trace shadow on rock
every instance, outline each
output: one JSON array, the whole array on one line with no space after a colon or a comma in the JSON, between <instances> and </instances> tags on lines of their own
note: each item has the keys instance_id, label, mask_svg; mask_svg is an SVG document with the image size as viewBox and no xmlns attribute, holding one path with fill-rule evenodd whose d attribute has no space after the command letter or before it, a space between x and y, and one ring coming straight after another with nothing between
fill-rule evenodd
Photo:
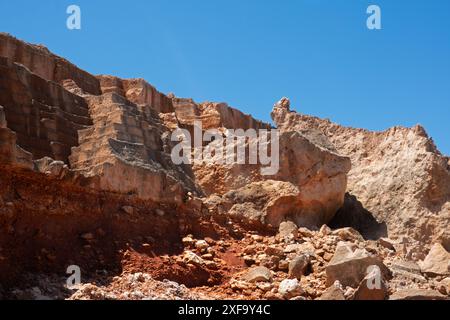
<instances>
[{"instance_id":1,"label":"shadow on rock","mask_svg":"<svg viewBox=\"0 0 450 320\"><path fill-rule=\"evenodd\" d=\"M382 222L378 222L371 212L365 209L362 204L358 201L356 197L348 193L346 193L344 205L337 213L333 219L328 225L332 228L337 228L351 227L359 231L366 240L376 240L383 237L387 237L388 233L386 223Z\"/></svg>"}]
</instances>

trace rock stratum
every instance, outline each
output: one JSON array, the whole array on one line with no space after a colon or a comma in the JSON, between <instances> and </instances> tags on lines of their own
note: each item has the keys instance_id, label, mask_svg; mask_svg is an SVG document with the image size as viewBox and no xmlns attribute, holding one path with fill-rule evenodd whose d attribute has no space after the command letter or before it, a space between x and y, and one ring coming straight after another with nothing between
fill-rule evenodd
<instances>
[{"instance_id":1,"label":"rock stratum","mask_svg":"<svg viewBox=\"0 0 450 320\"><path fill-rule=\"evenodd\" d=\"M450 295L449 279L450 273L450 159L439 152L422 127L390 129L381 133L344 127L331 122L291 111L289 100L284 98L274 106L272 117L279 134L279 146L269 139L266 144L268 149L279 154L279 170L269 175L261 174L263 165L222 162L175 164L170 155L178 143L171 138L179 130L195 133L197 121L201 121L203 132L214 129L219 137L234 129L270 130L275 128L223 103L205 102L163 94L143 79L125 79L103 75L94 76L52 53L45 46L28 44L7 34L0 34L0 254L0 299L320 299L324 300L445 299ZM82 271L82 284L67 286L67 266L79 266ZM377 269L382 285L374 291L367 284ZM212 140L203 147L215 149L222 140ZM235 140L229 148L239 148ZM245 150L251 147L245 139Z\"/></svg>"}]
</instances>

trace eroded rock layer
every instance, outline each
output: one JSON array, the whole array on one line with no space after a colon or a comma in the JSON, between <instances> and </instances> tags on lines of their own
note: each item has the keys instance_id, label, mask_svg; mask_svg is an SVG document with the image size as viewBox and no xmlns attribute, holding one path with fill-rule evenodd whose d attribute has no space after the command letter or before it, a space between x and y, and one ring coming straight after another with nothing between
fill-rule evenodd
<instances>
[{"instance_id":1,"label":"eroded rock layer","mask_svg":"<svg viewBox=\"0 0 450 320\"><path fill-rule=\"evenodd\" d=\"M27 68L4 57L0 57L0 86L1 90L0 103L4 107L5 117L9 128L16 133L18 145L32 153L34 158L38 159L47 156L66 162L71 152L71 148L78 145L78 131L92 125L86 101L82 98L69 92L58 84L44 79L33 73Z\"/></svg>"},{"instance_id":2,"label":"eroded rock layer","mask_svg":"<svg viewBox=\"0 0 450 320\"><path fill-rule=\"evenodd\" d=\"M94 122L93 126L85 130L80 131L80 147L74 148L70 160L71 168L89 177L98 177L93 186L94 188L128 194L133 194L144 200L182 202L187 192L198 193L194 182L192 173L187 166L175 166L170 157L170 140L163 140L164 132L168 138L168 131L159 121L157 115L152 114L151 110L147 113L142 111L134 104L115 93L107 93L100 96L86 96Z\"/></svg>"}]
</instances>

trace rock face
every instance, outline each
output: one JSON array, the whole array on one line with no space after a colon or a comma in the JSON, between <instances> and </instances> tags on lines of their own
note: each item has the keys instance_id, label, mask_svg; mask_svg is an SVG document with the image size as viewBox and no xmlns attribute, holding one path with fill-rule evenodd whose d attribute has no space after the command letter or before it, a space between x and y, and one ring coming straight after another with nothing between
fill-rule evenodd
<instances>
[{"instance_id":1,"label":"rock face","mask_svg":"<svg viewBox=\"0 0 450 320\"><path fill-rule=\"evenodd\" d=\"M329 121L296 113L290 110L289 100L285 98L275 105L272 116L278 128L283 131L318 132L319 140L328 138L340 154L350 157L352 164L348 177L348 192L356 197L369 212L379 221L387 223L389 235L398 236L406 234L417 240L428 242L439 241L449 248L450 196L450 178L449 159L441 154L422 127L406 128L396 127L383 132L374 132L340 126ZM350 216L353 212L347 212Z\"/></svg>"},{"instance_id":2,"label":"rock face","mask_svg":"<svg viewBox=\"0 0 450 320\"><path fill-rule=\"evenodd\" d=\"M194 166L195 175L198 183L206 194L224 194L225 201L231 206L235 204L233 212L242 212L244 216L262 215L264 219L260 222L271 224L276 227L285 219L290 219L300 226L320 226L330 221L341 206L343 206L346 187L346 174L350 168L350 162L348 158L342 157L330 150L317 145L305 136L296 132L282 133L279 139L279 146L280 156L279 160L280 168L274 175L261 176L261 166L232 164L233 165L208 164L200 166Z\"/></svg>"},{"instance_id":3,"label":"rock face","mask_svg":"<svg viewBox=\"0 0 450 320\"><path fill-rule=\"evenodd\" d=\"M0 163L18 166L24 168L33 169L32 154L24 150L17 145L17 138L14 132L7 128L7 121L6 123L4 108L0 106Z\"/></svg>"},{"instance_id":4,"label":"rock face","mask_svg":"<svg viewBox=\"0 0 450 320\"><path fill-rule=\"evenodd\" d=\"M0 105L4 106L5 117L9 128L17 134L17 144L33 154L34 160L47 156L67 162L72 147L78 146L78 131L86 128L92 124L87 104L84 99L69 92L56 83L48 81L32 73L29 69L6 58L0 57L0 72L2 76L0 80L0 86L2 90L0 97Z\"/></svg>"},{"instance_id":5,"label":"rock face","mask_svg":"<svg viewBox=\"0 0 450 320\"><path fill-rule=\"evenodd\" d=\"M5 33L0 33L0 57L5 57L12 61L19 63L27 67L33 73L42 78L59 84L68 79L72 80L84 91L95 95L100 94L100 85L96 77L80 69L71 63L64 59L51 53L46 47L39 45L32 45L19 40Z\"/></svg>"},{"instance_id":6,"label":"rock face","mask_svg":"<svg viewBox=\"0 0 450 320\"><path fill-rule=\"evenodd\" d=\"M73 149L70 159L70 163L73 169L88 177L95 177L99 179L93 179L93 186L99 189L129 194L134 194L141 199L147 200L171 202L181 202L185 194L189 191L196 193L196 187L189 168L185 166L175 166L170 158L171 142L163 139L163 135L167 130L150 111L141 111L139 107L123 97L113 93L106 93L100 96L87 96L94 125L87 129L80 131L80 146Z\"/></svg>"},{"instance_id":7,"label":"rock face","mask_svg":"<svg viewBox=\"0 0 450 320\"><path fill-rule=\"evenodd\" d=\"M201 121L204 130L213 129L241 129L245 130L252 129L271 129L270 125L257 120L250 116L245 114L240 111L229 106L225 103L219 103L207 102L199 104L196 103L191 99L173 97L172 99L176 117L180 126L194 126L194 121L198 120Z\"/></svg>"},{"instance_id":8,"label":"rock face","mask_svg":"<svg viewBox=\"0 0 450 320\"><path fill-rule=\"evenodd\" d=\"M273 117L280 132L271 131L266 140L259 141L273 156L274 171L268 173L266 164L218 162L218 153L211 154L212 163L175 164L170 156L177 146L180 128L193 134L197 120L202 122L203 132L215 130L215 139L201 145L207 150L214 150L222 143L220 139L234 129L274 130L271 125L257 120L223 103L202 103L161 93L143 79L123 79L106 75L93 76L40 46L25 43L5 34L0 34L0 295L18 298L128 299L165 298L374 300L387 298L396 299L443 299L442 294L449 294L449 159L441 155L420 127L410 129L396 128L380 133L341 127L330 122L290 112L289 100L283 99L275 106ZM73 264L79 265L92 283L100 283L98 270L105 271L100 280L111 279L105 287L89 284L79 286L76 292L61 290L61 271ZM233 151L243 145L248 153L251 147L250 138L242 142L232 141L228 147ZM381 286L375 291L372 284L379 280ZM376 241L362 237L370 233ZM430 251L429 243L437 243Z\"/></svg>"},{"instance_id":9,"label":"rock face","mask_svg":"<svg viewBox=\"0 0 450 320\"><path fill-rule=\"evenodd\" d=\"M158 113L171 113L175 111L171 99L157 90L143 79L121 79L116 77L103 75L97 77L100 82L101 90L103 94L112 92L124 97L129 101L137 105L139 109L143 110L147 109L147 111L152 110Z\"/></svg>"},{"instance_id":10,"label":"rock face","mask_svg":"<svg viewBox=\"0 0 450 320\"><path fill-rule=\"evenodd\" d=\"M88 179L86 185L94 189L133 195L143 200L181 203L189 192L196 194L201 194L193 180L192 170L186 166L175 166L170 158L171 147L170 132L162 123L158 115L161 112L174 112L171 99L157 91L143 80L123 80L112 77L101 76L97 78L79 69L67 61L52 54L46 49L40 46L29 45L7 35L0 34L0 85L4 90L0 96L0 105L3 105L4 118L11 133L5 131L4 135L9 135L8 141L16 140L17 147L9 142L12 157L25 158L22 148L31 154L34 160L48 157L65 163L71 166L72 171Z\"/></svg>"},{"instance_id":11,"label":"rock face","mask_svg":"<svg viewBox=\"0 0 450 320\"><path fill-rule=\"evenodd\" d=\"M224 146L222 140L215 140L204 146L210 150L224 150L219 153L211 151L212 157L210 162L194 163L193 168L196 181L206 195L216 194L224 197L231 216L242 216L276 226L287 217L291 217L297 224L307 226L319 226L330 221L344 202L347 179L347 173L350 169L350 160L337 154L327 139L311 134L307 135L296 132L285 132L279 138L279 145L273 144L275 137L271 135L259 142L275 153L279 150L278 166L270 175L263 172L266 167L260 164L241 164L228 160L236 154L229 155L228 150L238 149L238 140ZM225 104L209 103L197 104L189 99L173 98L175 113L172 117L163 116L166 126L173 128L186 128L192 133L195 121L201 121L203 130L215 129L219 135L224 135L227 129L257 130L270 129L270 125L262 123ZM250 140L245 140L244 144L247 161L252 147ZM278 197L287 192L296 196L290 198L290 205ZM261 198L255 203L256 197L245 199L255 191ZM274 189L280 187L280 192Z\"/></svg>"}]
</instances>

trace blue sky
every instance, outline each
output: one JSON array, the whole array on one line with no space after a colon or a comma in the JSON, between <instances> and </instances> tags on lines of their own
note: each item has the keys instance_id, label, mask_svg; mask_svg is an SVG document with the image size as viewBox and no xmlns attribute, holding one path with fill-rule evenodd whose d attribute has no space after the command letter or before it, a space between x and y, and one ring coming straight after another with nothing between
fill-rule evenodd
<instances>
[{"instance_id":1,"label":"blue sky","mask_svg":"<svg viewBox=\"0 0 450 320\"><path fill-rule=\"evenodd\" d=\"M300 112L327 118L344 125L380 130L396 125L412 126L419 123L425 127L443 153L450 154L450 1L446 0L239 0L134 0L127 1L57 0L38 1L16 0L0 2L0 31L8 32L26 41L45 44L49 49L94 74L111 74L123 77L143 77L163 92L174 92L177 96L191 97L198 101L224 101L262 120L269 121L273 104L283 96L290 97L294 109ZM66 28L66 7L71 4L80 5L82 12L82 31L71 31ZM366 28L366 10L369 4L378 4L382 11L382 31L371 31Z\"/></svg>"}]
</instances>

